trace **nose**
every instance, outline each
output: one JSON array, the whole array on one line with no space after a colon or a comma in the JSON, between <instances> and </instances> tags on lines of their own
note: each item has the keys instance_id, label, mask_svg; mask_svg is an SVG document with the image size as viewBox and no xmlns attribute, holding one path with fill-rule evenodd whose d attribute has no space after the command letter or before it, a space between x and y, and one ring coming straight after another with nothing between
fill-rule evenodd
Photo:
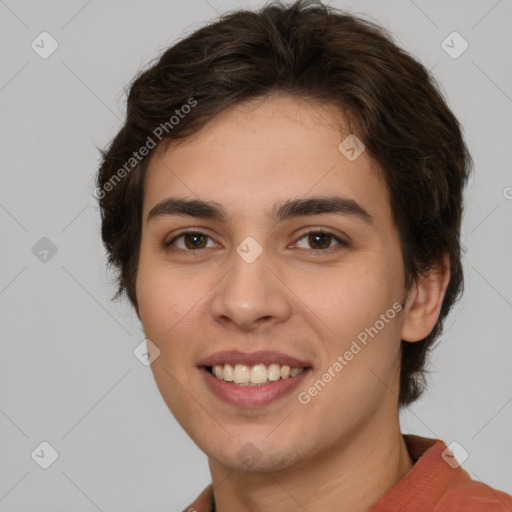
<instances>
[{"instance_id":1,"label":"nose","mask_svg":"<svg viewBox=\"0 0 512 512\"><path fill-rule=\"evenodd\" d=\"M233 325L244 331L253 331L264 325L276 324L287 320L291 313L291 301L289 290L283 283L283 279L279 277L279 272L274 268L270 268L268 259L264 252L254 261L249 263L237 254L233 255L233 267L215 288L215 292L211 302L211 312L216 321L226 326Z\"/></svg>"}]
</instances>

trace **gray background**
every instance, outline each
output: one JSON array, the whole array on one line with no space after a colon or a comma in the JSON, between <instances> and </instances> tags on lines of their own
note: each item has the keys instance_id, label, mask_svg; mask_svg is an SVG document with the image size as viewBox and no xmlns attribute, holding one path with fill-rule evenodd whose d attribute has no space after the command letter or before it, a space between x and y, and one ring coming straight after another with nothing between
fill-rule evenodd
<instances>
[{"instance_id":1,"label":"gray background","mask_svg":"<svg viewBox=\"0 0 512 512\"><path fill-rule=\"evenodd\" d=\"M1 39L0 114L1 175L0 206L2 263L0 270L1 341L0 348L0 511L181 511L210 481L206 458L179 427L162 401L149 367L143 366L132 353L144 336L137 318L126 303L109 302L113 292L100 239L99 211L91 194L99 156L95 146L105 146L120 127L125 111L125 88L136 72L166 47L225 10L241 6L256 7L260 2L231 2L219 0L121 2L92 0L61 2L0 0ZM433 70L464 128L476 168L469 186L463 232L467 284L465 295L448 321L443 339L433 354L431 384L425 396L401 417L403 431L460 443L470 454L463 466L473 477L512 494L512 314L511 172L512 76L510 64L512 1L399 1L337 1L330 4L369 16L392 31L397 41ZM48 31L60 46L48 59L42 59L30 46L42 31ZM44 471L30 455L45 440L59 453L56 461ZM455 30L469 43L469 48L455 60L440 45ZM41 261L40 238L48 237L58 250Z\"/></svg>"}]
</instances>

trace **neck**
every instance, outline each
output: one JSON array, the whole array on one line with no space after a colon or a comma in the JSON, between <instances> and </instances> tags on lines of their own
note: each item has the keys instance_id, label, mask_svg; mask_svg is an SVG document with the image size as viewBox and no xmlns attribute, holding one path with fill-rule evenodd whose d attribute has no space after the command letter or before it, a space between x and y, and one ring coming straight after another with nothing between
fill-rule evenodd
<instances>
[{"instance_id":1,"label":"neck","mask_svg":"<svg viewBox=\"0 0 512 512\"><path fill-rule=\"evenodd\" d=\"M340 512L364 512L406 474L411 470L413 464L402 436L398 419L387 432L375 427L358 432L349 439L344 438L337 446L330 446L328 450L316 454L300 465L281 471L260 473L234 472L223 467L213 460L209 460L217 512L228 512L234 510L242 512L258 512L262 510L271 510L275 512L287 512L292 509L315 511L320 510L336 510Z\"/></svg>"}]
</instances>

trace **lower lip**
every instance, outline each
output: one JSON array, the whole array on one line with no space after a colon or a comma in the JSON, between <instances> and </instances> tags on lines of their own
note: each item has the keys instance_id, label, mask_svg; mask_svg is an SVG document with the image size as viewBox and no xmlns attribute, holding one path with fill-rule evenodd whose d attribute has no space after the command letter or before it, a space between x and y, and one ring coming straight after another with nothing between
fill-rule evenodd
<instances>
[{"instance_id":1,"label":"lower lip","mask_svg":"<svg viewBox=\"0 0 512 512\"><path fill-rule=\"evenodd\" d=\"M251 407L267 405L292 392L309 372L311 368L304 369L299 375L285 379L281 379L259 386L249 386L239 385L227 382L213 375L204 367L199 368L209 388L217 397L230 404L241 407Z\"/></svg>"}]
</instances>

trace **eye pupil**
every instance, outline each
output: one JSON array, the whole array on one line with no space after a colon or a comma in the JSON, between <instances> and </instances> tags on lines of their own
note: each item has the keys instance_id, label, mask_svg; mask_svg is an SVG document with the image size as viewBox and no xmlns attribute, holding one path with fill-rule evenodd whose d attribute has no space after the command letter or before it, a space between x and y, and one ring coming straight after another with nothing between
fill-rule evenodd
<instances>
[{"instance_id":1,"label":"eye pupil","mask_svg":"<svg viewBox=\"0 0 512 512\"><path fill-rule=\"evenodd\" d=\"M331 235L327 234L319 233L313 233L309 235L309 240L308 240L311 246L316 246L320 245L322 249L327 248L329 247L331 239Z\"/></svg>"},{"instance_id":2,"label":"eye pupil","mask_svg":"<svg viewBox=\"0 0 512 512\"><path fill-rule=\"evenodd\" d=\"M199 233L190 233L192 234L188 234L184 235L184 237L187 248L192 249L197 248L201 248L204 246L205 236ZM192 240L192 245L189 244L189 240Z\"/></svg>"}]
</instances>

